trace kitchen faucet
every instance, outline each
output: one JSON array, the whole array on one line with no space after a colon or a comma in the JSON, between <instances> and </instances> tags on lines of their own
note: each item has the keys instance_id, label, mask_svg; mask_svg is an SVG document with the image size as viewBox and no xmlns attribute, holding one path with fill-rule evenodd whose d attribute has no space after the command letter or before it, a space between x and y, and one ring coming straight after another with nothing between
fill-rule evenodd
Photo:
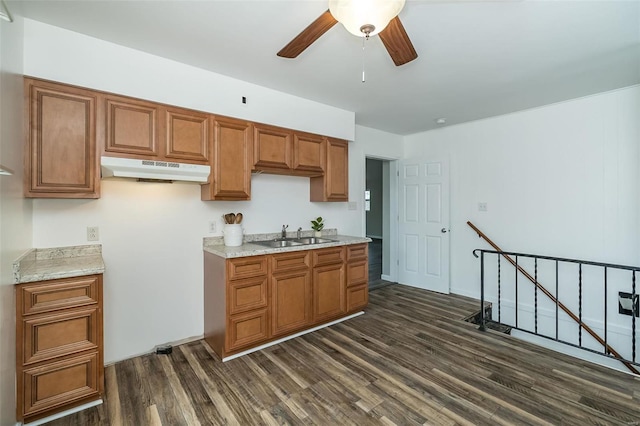
<instances>
[{"instance_id":1,"label":"kitchen faucet","mask_svg":"<svg viewBox=\"0 0 640 426\"><path fill-rule=\"evenodd\" d=\"M297 231L297 239L301 239L301 235L302 227L299 227Z\"/></svg>"},{"instance_id":2,"label":"kitchen faucet","mask_svg":"<svg viewBox=\"0 0 640 426\"><path fill-rule=\"evenodd\" d=\"M283 225L282 228L281 235L282 239L286 239L286 230L288 227L288 225Z\"/></svg>"}]
</instances>

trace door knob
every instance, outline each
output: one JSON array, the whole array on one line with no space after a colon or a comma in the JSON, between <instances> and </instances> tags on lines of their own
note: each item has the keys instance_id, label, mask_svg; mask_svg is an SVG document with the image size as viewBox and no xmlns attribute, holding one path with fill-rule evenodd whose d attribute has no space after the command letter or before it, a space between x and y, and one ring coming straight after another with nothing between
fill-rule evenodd
<instances>
[{"instance_id":1,"label":"door knob","mask_svg":"<svg viewBox=\"0 0 640 426\"><path fill-rule=\"evenodd\" d=\"M441 231L441 233L446 233L449 231L445 228L442 228Z\"/></svg>"}]
</instances>

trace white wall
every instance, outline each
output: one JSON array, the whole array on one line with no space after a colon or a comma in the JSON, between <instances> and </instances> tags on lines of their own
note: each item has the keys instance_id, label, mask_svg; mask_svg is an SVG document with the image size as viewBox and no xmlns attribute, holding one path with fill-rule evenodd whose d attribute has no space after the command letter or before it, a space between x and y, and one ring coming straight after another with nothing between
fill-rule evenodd
<instances>
[{"instance_id":1,"label":"white wall","mask_svg":"<svg viewBox=\"0 0 640 426\"><path fill-rule=\"evenodd\" d=\"M105 362L109 363L152 350L155 345L201 335L203 331L203 291L202 238L209 235L209 221L216 220L220 236L223 212L243 212L245 233L278 232L284 223L293 231L300 226L310 230L310 220L320 215L324 217L328 228L337 228L341 234L362 235L363 213L359 204L354 212L347 209L347 203L309 203L309 179L301 177L258 175L252 177L252 200L244 202L202 202L198 185L182 183L169 184L139 183L127 180L102 180L102 197L98 200L34 200L33 227L33 247L47 247L86 244L86 226L99 226L106 269L104 287L105 313ZM25 20L24 74L246 119L348 139L354 139L354 113L345 111L253 85L30 20ZM364 164L350 159L350 192L359 193L364 184L358 177L364 174ZM240 107L240 96L249 97L249 107Z\"/></svg>"},{"instance_id":2,"label":"white wall","mask_svg":"<svg viewBox=\"0 0 640 426\"><path fill-rule=\"evenodd\" d=\"M354 141L354 113L224 76L132 49L25 18L25 46L24 71L26 75L43 78L203 111L306 131ZM247 99L247 105L240 101L244 95Z\"/></svg>"},{"instance_id":3,"label":"white wall","mask_svg":"<svg viewBox=\"0 0 640 426\"><path fill-rule=\"evenodd\" d=\"M489 248L465 223L470 220L498 244L503 250L632 265L640 265L640 176L637 165L640 159L640 87L636 86L512 114L412 135L405 138L405 156L449 157L451 162L451 292L475 297L479 297L479 262L471 255L474 248ZM586 285L584 303L601 304L601 293ZM613 322L628 327L629 317L617 315L617 305L614 298L610 304ZM622 284L611 284L609 297L617 297L617 290L631 285L629 279ZM487 202L488 212L478 212L478 202Z\"/></svg>"},{"instance_id":4,"label":"white wall","mask_svg":"<svg viewBox=\"0 0 640 426\"><path fill-rule=\"evenodd\" d=\"M357 200L359 208L364 204L364 192L366 179L365 166L366 158L389 160L389 167L385 172L383 186L397 189L397 179L396 175L397 165L395 160L403 158L403 136L361 126L356 126L356 141L350 148L350 167L361 167L362 173L355 192L351 186L350 200ZM395 280L397 276L396 256L397 252L397 243L396 226L390 226L383 232L390 237L383 239L383 265L384 279ZM391 219L397 216L397 191L390 191L388 199L390 209L384 211L383 215L388 214ZM362 235L366 235L366 219L364 209L362 209ZM351 174L353 180L359 176Z\"/></svg>"},{"instance_id":5,"label":"white wall","mask_svg":"<svg viewBox=\"0 0 640 426\"><path fill-rule=\"evenodd\" d=\"M32 236L31 229L31 201L22 198L22 182L23 168L22 163L23 129L22 125L23 111L23 97L22 72L23 50L22 45L23 21L18 16L14 22L10 23L0 20L0 164L14 172L13 176L0 176L0 425L15 424L15 305L12 266L13 261L31 247Z\"/></svg>"}]
</instances>

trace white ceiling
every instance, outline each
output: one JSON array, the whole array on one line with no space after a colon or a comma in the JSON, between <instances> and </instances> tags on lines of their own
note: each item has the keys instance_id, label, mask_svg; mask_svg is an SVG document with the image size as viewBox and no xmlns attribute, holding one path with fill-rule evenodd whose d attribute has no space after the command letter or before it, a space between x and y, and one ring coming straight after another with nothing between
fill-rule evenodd
<instances>
[{"instance_id":1,"label":"white ceiling","mask_svg":"<svg viewBox=\"0 0 640 426\"><path fill-rule=\"evenodd\" d=\"M296 59L278 58L276 52L327 9L327 1L242 1L97 1L91 0L57 1L28 0L8 3L13 13L267 87L355 112L357 124L403 135L438 127L434 120L445 116L449 125L524 109L640 83L640 1L408 1L400 16L419 56L417 60L400 67L395 67L377 35L368 42L364 58L367 82L360 82L363 59L362 40L350 34L338 23Z\"/></svg>"}]
</instances>

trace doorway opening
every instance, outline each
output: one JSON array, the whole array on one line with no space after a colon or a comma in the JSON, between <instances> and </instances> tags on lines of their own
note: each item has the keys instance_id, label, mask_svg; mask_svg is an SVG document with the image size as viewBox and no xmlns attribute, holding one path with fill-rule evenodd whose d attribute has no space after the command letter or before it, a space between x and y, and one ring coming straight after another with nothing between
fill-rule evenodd
<instances>
[{"instance_id":1,"label":"doorway opening","mask_svg":"<svg viewBox=\"0 0 640 426\"><path fill-rule=\"evenodd\" d=\"M365 202L365 235L373 240L369 244L369 289L371 290L391 284L391 215L392 205L391 201L392 195L390 190L391 186L391 161L372 158L366 158Z\"/></svg>"}]
</instances>

